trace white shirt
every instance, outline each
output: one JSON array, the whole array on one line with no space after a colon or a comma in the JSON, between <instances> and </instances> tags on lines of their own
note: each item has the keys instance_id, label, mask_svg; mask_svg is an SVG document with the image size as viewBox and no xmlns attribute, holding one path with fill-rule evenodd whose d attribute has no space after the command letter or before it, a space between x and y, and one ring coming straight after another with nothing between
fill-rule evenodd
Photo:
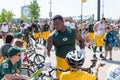
<instances>
[{"instance_id":1,"label":"white shirt","mask_svg":"<svg viewBox=\"0 0 120 80\"><path fill-rule=\"evenodd\" d=\"M105 24L103 22L103 24L99 22L97 22L98 26L97 29L97 33L102 33L100 34L104 33Z\"/></svg>"},{"instance_id":2,"label":"white shirt","mask_svg":"<svg viewBox=\"0 0 120 80\"><path fill-rule=\"evenodd\" d=\"M9 29L7 25L3 26L5 25L2 25L1 30L1 31L6 32L8 32Z\"/></svg>"},{"instance_id":3,"label":"white shirt","mask_svg":"<svg viewBox=\"0 0 120 80\"><path fill-rule=\"evenodd\" d=\"M73 29L77 28L75 27L75 23L73 22L67 22L66 21L65 26L69 26Z\"/></svg>"}]
</instances>

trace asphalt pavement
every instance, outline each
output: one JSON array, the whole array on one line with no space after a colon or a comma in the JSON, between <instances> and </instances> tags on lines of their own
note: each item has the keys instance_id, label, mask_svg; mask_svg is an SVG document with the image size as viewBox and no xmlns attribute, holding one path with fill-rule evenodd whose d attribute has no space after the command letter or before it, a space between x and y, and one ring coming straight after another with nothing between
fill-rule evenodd
<instances>
[{"instance_id":1,"label":"asphalt pavement","mask_svg":"<svg viewBox=\"0 0 120 80\"><path fill-rule=\"evenodd\" d=\"M107 71L112 64L119 64L120 66L120 49L115 49L117 48L113 49L112 53L113 51L113 58L112 59L114 60L108 60L104 61L106 60L101 60L99 56L100 55L98 49L97 52L98 61L105 64L103 67L100 67L98 75L98 80L105 80L107 73ZM86 54L85 52L86 55L85 62L83 66L84 67L88 67L92 64L91 63L90 59L92 59L93 52L92 49L88 49L86 46L85 50ZM53 47L51 51L51 55L50 59L52 63L53 66L55 66L55 56L54 52L55 54L54 49ZM37 49L37 52L41 54L43 54L44 50L45 49ZM1 38L0 40L0 46L4 45L3 44L3 40ZM78 46L76 44L76 49L79 50L80 50ZM104 54L104 47L103 49L103 56ZM109 54L108 57L109 59Z\"/></svg>"}]
</instances>

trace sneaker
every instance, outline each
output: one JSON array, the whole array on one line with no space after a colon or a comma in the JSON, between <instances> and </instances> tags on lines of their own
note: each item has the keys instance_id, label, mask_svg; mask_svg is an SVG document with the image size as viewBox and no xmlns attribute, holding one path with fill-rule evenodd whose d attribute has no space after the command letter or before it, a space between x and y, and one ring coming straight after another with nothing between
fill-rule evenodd
<instances>
[{"instance_id":1,"label":"sneaker","mask_svg":"<svg viewBox=\"0 0 120 80\"><path fill-rule=\"evenodd\" d=\"M101 54L100 54L100 58L106 58Z\"/></svg>"},{"instance_id":2,"label":"sneaker","mask_svg":"<svg viewBox=\"0 0 120 80\"><path fill-rule=\"evenodd\" d=\"M108 60L104 57L104 58L101 59L107 61L105 60Z\"/></svg>"},{"instance_id":3,"label":"sneaker","mask_svg":"<svg viewBox=\"0 0 120 80\"><path fill-rule=\"evenodd\" d=\"M109 58L109 60L112 60L112 58Z\"/></svg>"},{"instance_id":4,"label":"sneaker","mask_svg":"<svg viewBox=\"0 0 120 80\"><path fill-rule=\"evenodd\" d=\"M97 59L96 54L94 54L93 57L95 59Z\"/></svg>"}]
</instances>

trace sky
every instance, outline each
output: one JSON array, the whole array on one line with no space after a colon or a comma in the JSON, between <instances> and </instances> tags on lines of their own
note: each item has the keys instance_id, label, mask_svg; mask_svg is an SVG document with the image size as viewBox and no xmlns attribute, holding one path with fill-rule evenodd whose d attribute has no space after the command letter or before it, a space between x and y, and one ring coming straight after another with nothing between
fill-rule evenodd
<instances>
[{"instance_id":1,"label":"sky","mask_svg":"<svg viewBox=\"0 0 120 80\"><path fill-rule=\"evenodd\" d=\"M68 16L80 16L81 14L81 0L51 0L52 2L52 16L56 16L54 15L59 14L65 17ZM21 6L27 5L31 3L29 2L32 0L0 0L0 13L3 8L7 10L12 10L15 15L14 17L19 18L21 15ZM119 17L120 13L120 0L104 0L104 15L107 18L118 19L120 16ZM87 0L87 2L85 3L83 3L83 13L84 17L86 15L90 15L94 14L94 15L97 20L97 0ZM49 2L51 1L49 0L37 0L40 7L41 7L40 16L40 17L44 18L49 17L50 6ZM101 0L101 13L102 15L103 7L102 9L103 1L103 0Z\"/></svg>"}]
</instances>

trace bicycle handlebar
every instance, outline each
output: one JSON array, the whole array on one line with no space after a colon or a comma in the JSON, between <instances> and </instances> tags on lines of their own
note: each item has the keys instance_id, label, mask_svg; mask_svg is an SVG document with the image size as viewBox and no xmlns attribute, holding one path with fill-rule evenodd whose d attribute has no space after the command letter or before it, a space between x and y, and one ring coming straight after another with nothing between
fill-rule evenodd
<instances>
[{"instance_id":1,"label":"bicycle handlebar","mask_svg":"<svg viewBox=\"0 0 120 80\"><path fill-rule=\"evenodd\" d=\"M65 72L69 70L64 70L60 68L54 68L51 66L50 65L51 70L49 72L49 76L51 76L51 73L54 71L56 71Z\"/></svg>"}]
</instances>

